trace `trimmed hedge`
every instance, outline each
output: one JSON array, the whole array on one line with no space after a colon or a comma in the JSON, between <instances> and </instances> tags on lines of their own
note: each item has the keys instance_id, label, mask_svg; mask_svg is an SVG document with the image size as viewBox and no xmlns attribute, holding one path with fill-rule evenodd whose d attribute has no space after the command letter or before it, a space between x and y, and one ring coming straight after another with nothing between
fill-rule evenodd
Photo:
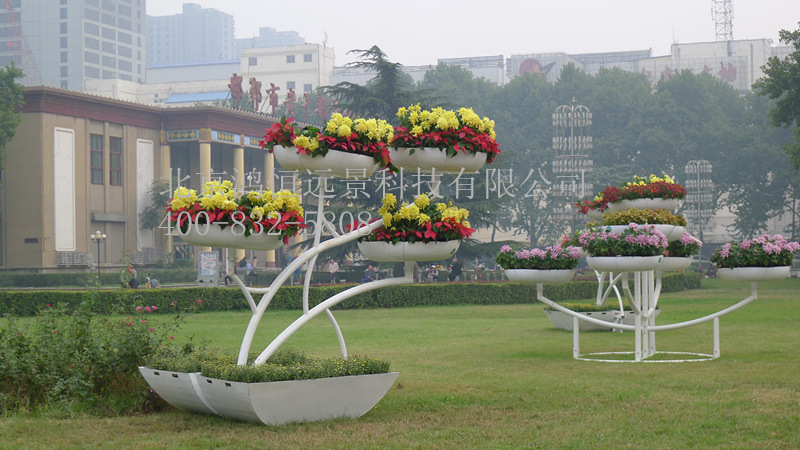
<instances>
[{"instance_id":1,"label":"trimmed hedge","mask_svg":"<svg viewBox=\"0 0 800 450\"><path fill-rule=\"evenodd\" d=\"M70 273L0 273L0 287L48 287L71 286L86 286L95 274L87 272L72 272ZM185 269L153 269L139 268L137 272L137 277L143 286L145 276L151 276L157 279L161 283L195 283L197 279L197 270L193 268ZM101 273L100 280L102 285L119 285L119 272Z\"/></svg>"},{"instance_id":2,"label":"trimmed hedge","mask_svg":"<svg viewBox=\"0 0 800 450\"><path fill-rule=\"evenodd\" d=\"M520 304L536 302L536 285L506 282L500 283L427 283L386 287L352 297L337 305L336 309L382 308L466 304ZM98 301L92 302L94 311L102 314L127 313L137 306L157 306L157 311L164 313L199 305L201 311L216 311L247 310L248 306L243 294L236 288L194 288L141 289L117 289L97 291ZM54 291L0 291L0 311L20 316L33 315L48 305L65 304L69 307L78 306L91 291ZM595 298L598 283L589 281L575 281L568 283L544 286L544 295L554 301ZM302 286L285 286L280 288L270 304L270 309L300 309L302 305ZM662 292L673 292L700 288L700 274L665 274L662 283ZM311 287L308 301L311 307L353 285L328 285Z\"/></svg>"}]
</instances>

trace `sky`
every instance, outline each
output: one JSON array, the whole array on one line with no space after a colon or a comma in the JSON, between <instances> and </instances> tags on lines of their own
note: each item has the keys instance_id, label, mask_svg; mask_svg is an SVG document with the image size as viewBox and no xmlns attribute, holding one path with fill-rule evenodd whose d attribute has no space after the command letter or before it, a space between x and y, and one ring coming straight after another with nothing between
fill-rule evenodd
<instances>
[{"instance_id":1,"label":"sky","mask_svg":"<svg viewBox=\"0 0 800 450\"><path fill-rule=\"evenodd\" d=\"M259 27L272 27L280 31L296 31L309 43L323 43L327 38L327 46L335 49L335 65L340 66L356 59L348 51L379 46L391 61L407 66L436 64L439 58L471 57L555 52L584 53L652 49L654 56L668 55L671 43L711 42L715 40L715 23L712 16L713 0L558 0L550 2L527 0L390 1L386 0L286 0L278 2L266 0L192 0L204 8L213 8L234 16L236 38L256 37ZM780 29L797 30L800 26L800 0L734 0L733 38L738 39L770 38L777 44ZM148 0L146 13L154 17L181 13L183 0Z\"/></svg>"}]
</instances>

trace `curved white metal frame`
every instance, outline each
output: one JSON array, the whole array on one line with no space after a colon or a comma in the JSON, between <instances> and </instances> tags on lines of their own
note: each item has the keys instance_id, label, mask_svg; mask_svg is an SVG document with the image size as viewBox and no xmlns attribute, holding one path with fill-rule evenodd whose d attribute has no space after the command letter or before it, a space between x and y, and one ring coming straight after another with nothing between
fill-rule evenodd
<instances>
[{"instance_id":1,"label":"curved white metal frame","mask_svg":"<svg viewBox=\"0 0 800 450\"><path fill-rule=\"evenodd\" d=\"M605 273L596 273L599 284L596 304L603 305L613 288L617 293L621 306L621 298L615 284L622 280L622 289L635 315L634 326L607 322L577 313L554 302L543 295L543 284L537 284L537 299L551 307L569 315L573 318L573 358L579 360L611 362L683 362L712 360L720 357L719 318L743 307L757 299L757 282L751 282L751 296L729 307L707 316L683 322L663 325L655 325L654 311L657 307L661 289L661 271L634 271L634 294L631 293L628 281L630 272L623 272L616 276L609 274L610 286L603 292ZM655 332L685 328L703 323L713 321L713 354L701 353L656 351ZM580 354L580 319L613 330L625 330L634 332L634 352L605 352ZM682 354L699 356L691 359L647 360L658 354ZM633 360L595 358L591 356L612 355L614 354L634 354Z\"/></svg>"},{"instance_id":2,"label":"curved white metal frame","mask_svg":"<svg viewBox=\"0 0 800 450\"><path fill-rule=\"evenodd\" d=\"M246 365L248 356L256 331L266 309L277 291L296 270L307 264L303 288L302 315L279 334L254 361L254 365L262 364L290 337L311 319L324 312L330 320L338 340L343 358L347 358L346 344L340 328L330 308L347 299L359 294L383 287L396 285L413 283L413 263L406 263L406 276L374 281L354 286L331 297L309 310L309 293L312 270L319 254L327 250L365 236L384 224L382 219L343 235L339 235L332 224L324 218L324 196L327 180L325 176L319 176L319 185L318 220L315 230L313 247L301 254L289 264L267 288L247 287L236 274L232 272L231 277L244 295L251 309L252 315L242 341L237 360L237 365ZM321 243L322 232L324 232L334 237ZM253 295L262 294L261 298L256 304ZM232 264L233 259L227 261Z\"/></svg>"}]
</instances>

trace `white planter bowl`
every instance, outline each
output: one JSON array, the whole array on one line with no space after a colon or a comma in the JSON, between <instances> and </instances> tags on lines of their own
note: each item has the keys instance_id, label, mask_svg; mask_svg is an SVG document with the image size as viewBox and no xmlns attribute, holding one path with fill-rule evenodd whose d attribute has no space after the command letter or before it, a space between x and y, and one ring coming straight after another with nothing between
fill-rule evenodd
<instances>
[{"instance_id":1,"label":"white planter bowl","mask_svg":"<svg viewBox=\"0 0 800 450\"><path fill-rule=\"evenodd\" d=\"M397 372L390 373L303 380L256 383L243 383L209 378L198 375L199 386L208 401L223 417L252 422L259 422L270 425L278 425L290 422L304 422L325 420L344 417L357 418L369 411L383 398L398 376Z\"/></svg>"},{"instance_id":2,"label":"white planter bowl","mask_svg":"<svg viewBox=\"0 0 800 450\"><path fill-rule=\"evenodd\" d=\"M679 239L686 231L685 227L665 224L654 224L654 227L663 233L669 241L674 241ZM621 233L630 227L627 225L606 225L602 228L614 233Z\"/></svg>"},{"instance_id":3,"label":"white planter bowl","mask_svg":"<svg viewBox=\"0 0 800 450\"><path fill-rule=\"evenodd\" d=\"M586 214L589 218L593 219L602 220L603 213L607 211L607 210L602 211L600 210L589 209Z\"/></svg>"},{"instance_id":4,"label":"white planter bowl","mask_svg":"<svg viewBox=\"0 0 800 450\"><path fill-rule=\"evenodd\" d=\"M719 277L729 281L753 282L764 281L777 281L785 279L790 273L790 266L778 266L776 267L750 267L728 268L720 268L716 271Z\"/></svg>"},{"instance_id":5,"label":"white planter bowl","mask_svg":"<svg viewBox=\"0 0 800 450\"><path fill-rule=\"evenodd\" d=\"M623 210L631 208L646 209L662 209L674 212L681 204L681 199L645 198L640 199L628 200L621 200L618 202L614 203L616 210Z\"/></svg>"},{"instance_id":6,"label":"white planter bowl","mask_svg":"<svg viewBox=\"0 0 800 450\"><path fill-rule=\"evenodd\" d=\"M168 403L180 409L192 412L208 414L219 414L207 401L199 388L197 377L200 372L192 373L174 372L141 366L139 370L142 375L153 390L157 394Z\"/></svg>"},{"instance_id":7,"label":"white planter bowl","mask_svg":"<svg viewBox=\"0 0 800 450\"><path fill-rule=\"evenodd\" d=\"M461 240L451 240L453 241L423 243L419 242L412 243L404 242L399 242L396 244L375 241L369 242L358 242L359 251L368 259L374 261L385 262L416 261L434 261L448 259L454 255L460 246Z\"/></svg>"},{"instance_id":8,"label":"white planter bowl","mask_svg":"<svg viewBox=\"0 0 800 450\"><path fill-rule=\"evenodd\" d=\"M486 162L487 154L482 152L472 153L459 152L454 156L448 156L445 149L428 147L420 148L413 148L400 147L396 148L389 148L390 158L395 166L411 172L415 172L430 173L434 170L438 173L461 173L462 167L465 174L475 172L482 168Z\"/></svg>"},{"instance_id":9,"label":"white planter bowl","mask_svg":"<svg viewBox=\"0 0 800 450\"><path fill-rule=\"evenodd\" d=\"M370 177L379 167L371 156L348 153L336 150L329 150L325 156L313 157L298 153L295 147L288 148L276 145L273 149L273 154L277 162L284 168L290 170L296 170L341 178L353 178L357 179Z\"/></svg>"},{"instance_id":10,"label":"white planter bowl","mask_svg":"<svg viewBox=\"0 0 800 450\"><path fill-rule=\"evenodd\" d=\"M196 246L221 247L252 250L273 250L278 248L283 244L282 237L277 234L268 234L267 230L260 234L245 237L244 234L238 235L234 233L233 227L227 226L221 229L219 225L214 224L206 225L198 225L195 223L191 223L186 233L181 233L180 229L176 229L178 235L182 237L185 242ZM237 231L242 231L241 227L237 225Z\"/></svg>"},{"instance_id":11,"label":"white planter bowl","mask_svg":"<svg viewBox=\"0 0 800 450\"><path fill-rule=\"evenodd\" d=\"M659 268L664 256L657 256L624 256L602 257L594 257L590 256L586 258L589 268L601 272L626 272L655 270Z\"/></svg>"},{"instance_id":12,"label":"white planter bowl","mask_svg":"<svg viewBox=\"0 0 800 450\"><path fill-rule=\"evenodd\" d=\"M507 278L512 282L533 283L563 283L571 280L575 273L575 269L552 270L518 269L505 269L504 271Z\"/></svg>"},{"instance_id":13,"label":"white planter bowl","mask_svg":"<svg viewBox=\"0 0 800 450\"><path fill-rule=\"evenodd\" d=\"M661 266L657 269L663 272L682 271L688 269L691 265L692 261L692 257L664 257Z\"/></svg>"}]
</instances>

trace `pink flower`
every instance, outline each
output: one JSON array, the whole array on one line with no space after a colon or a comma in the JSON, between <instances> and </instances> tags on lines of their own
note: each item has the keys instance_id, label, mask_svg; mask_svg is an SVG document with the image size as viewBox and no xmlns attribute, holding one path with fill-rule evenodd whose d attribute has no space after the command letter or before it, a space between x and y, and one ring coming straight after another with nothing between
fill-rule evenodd
<instances>
[{"instance_id":1,"label":"pink flower","mask_svg":"<svg viewBox=\"0 0 800 450\"><path fill-rule=\"evenodd\" d=\"M531 257L533 257L541 259L545 259L547 255L546 251L540 250L542 249L532 249L531 252Z\"/></svg>"},{"instance_id":2,"label":"pink flower","mask_svg":"<svg viewBox=\"0 0 800 450\"><path fill-rule=\"evenodd\" d=\"M725 243L720 250L720 257L724 259L730 256L730 252L731 244L729 243Z\"/></svg>"},{"instance_id":3,"label":"pink flower","mask_svg":"<svg viewBox=\"0 0 800 450\"><path fill-rule=\"evenodd\" d=\"M51 306L49 303L45 305L48 307L52 307Z\"/></svg>"},{"instance_id":4,"label":"pink flower","mask_svg":"<svg viewBox=\"0 0 800 450\"><path fill-rule=\"evenodd\" d=\"M582 255L581 248L572 246L570 246L566 249L572 259L579 259Z\"/></svg>"},{"instance_id":5,"label":"pink flower","mask_svg":"<svg viewBox=\"0 0 800 450\"><path fill-rule=\"evenodd\" d=\"M138 306L134 309L138 312L141 312L142 308L141 306Z\"/></svg>"},{"instance_id":6,"label":"pink flower","mask_svg":"<svg viewBox=\"0 0 800 450\"><path fill-rule=\"evenodd\" d=\"M151 305L151 310L154 311L158 310L157 309L157 308L154 304L152 307Z\"/></svg>"},{"instance_id":7,"label":"pink flower","mask_svg":"<svg viewBox=\"0 0 800 450\"><path fill-rule=\"evenodd\" d=\"M152 310L150 306L145 306L144 310L148 313L152 312Z\"/></svg>"},{"instance_id":8,"label":"pink flower","mask_svg":"<svg viewBox=\"0 0 800 450\"><path fill-rule=\"evenodd\" d=\"M154 332L154 329L153 328L149 328L150 333L151 332Z\"/></svg>"},{"instance_id":9,"label":"pink flower","mask_svg":"<svg viewBox=\"0 0 800 450\"><path fill-rule=\"evenodd\" d=\"M204 303L202 302L204 301L200 299L199 298L197 302L200 304Z\"/></svg>"},{"instance_id":10,"label":"pink flower","mask_svg":"<svg viewBox=\"0 0 800 450\"><path fill-rule=\"evenodd\" d=\"M746 240L740 244L740 248L744 250L745 250L749 249L752 243L752 241Z\"/></svg>"},{"instance_id":11,"label":"pink flower","mask_svg":"<svg viewBox=\"0 0 800 450\"><path fill-rule=\"evenodd\" d=\"M175 339L174 336L170 336L170 339L173 340Z\"/></svg>"},{"instance_id":12,"label":"pink flower","mask_svg":"<svg viewBox=\"0 0 800 450\"><path fill-rule=\"evenodd\" d=\"M56 332L54 329L53 334L57 334L57 330Z\"/></svg>"},{"instance_id":13,"label":"pink flower","mask_svg":"<svg viewBox=\"0 0 800 450\"><path fill-rule=\"evenodd\" d=\"M508 245L503 245L500 250L501 250L502 253L507 253L512 251L512 248Z\"/></svg>"}]
</instances>

